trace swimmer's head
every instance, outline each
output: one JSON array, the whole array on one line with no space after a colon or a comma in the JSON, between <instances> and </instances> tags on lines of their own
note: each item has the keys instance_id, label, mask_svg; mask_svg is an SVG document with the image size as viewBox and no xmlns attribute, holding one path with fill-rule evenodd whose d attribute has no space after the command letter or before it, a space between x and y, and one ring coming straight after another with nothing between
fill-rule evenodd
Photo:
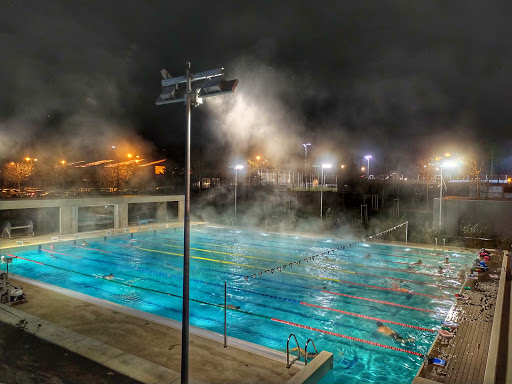
<instances>
[{"instance_id":1,"label":"swimmer's head","mask_svg":"<svg viewBox=\"0 0 512 384\"><path fill-rule=\"evenodd\" d=\"M381 321L377 321L376 325L379 327L383 326L383 323Z\"/></svg>"}]
</instances>

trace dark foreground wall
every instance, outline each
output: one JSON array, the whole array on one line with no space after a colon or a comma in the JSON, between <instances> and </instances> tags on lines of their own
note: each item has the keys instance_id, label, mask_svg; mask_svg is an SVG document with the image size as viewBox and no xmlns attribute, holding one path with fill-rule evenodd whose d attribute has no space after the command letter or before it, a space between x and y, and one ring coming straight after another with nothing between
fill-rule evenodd
<instances>
[{"instance_id":1,"label":"dark foreground wall","mask_svg":"<svg viewBox=\"0 0 512 384\"><path fill-rule=\"evenodd\" d=\"M512 200L475 200L465 199L443 198L442 203L442 226L445 233L450 236L454 236L461 235L460 230L462 225L478 223L489 227L490 231L500 238L512 238ZM439 222L439 198L434 200L433 215L434 224Z\"/></svg>"}]
</instances>

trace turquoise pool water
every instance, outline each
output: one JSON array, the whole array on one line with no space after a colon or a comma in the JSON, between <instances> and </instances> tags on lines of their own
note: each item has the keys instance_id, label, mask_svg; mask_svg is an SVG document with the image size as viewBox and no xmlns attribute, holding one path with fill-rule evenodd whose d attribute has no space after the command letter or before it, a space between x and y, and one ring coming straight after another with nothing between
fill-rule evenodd
<instances>
[{"instance_id":1,"label":"turquoise pool water","mask_svg":"<svg viewBox=\"0 0 512 384\"><path fill-rule=\"evenodd\" d=\"M190 324L224 334L224 282L227 282L227 303L240 309L228 309L227 335L285 352L287 337L294 332L302 349L309 338L313 339L318 350L327 350L334 354L333 374L328 380L346 383L410 383L422 362L419 354L427 352L435 337L437 330L452 306L454 295L462 287L457 275L461 269L470 265L474 257L470 254L446 253L442 255L425 250L327 238L286 235L205 226L192 228L190 258ZM45 246L40 250L18 250L10 272L141 310L181 321L182 291L183 229L163 229L88 240L89 246L81 247L80 242L55 244L55 249ZM377 332L376 321L381 321L404 337L412 337L416 342L403 344ZM111 281L102 277L110 274L116 276ZM420 259L424 263L419 266L410 265ZM405 291L392 290L394 283ZM314 351L310 342L308 352ZM441 275L439 265L445 268ZM444 263L448 255L450 264Z\"/></svg>"}]
</instances>

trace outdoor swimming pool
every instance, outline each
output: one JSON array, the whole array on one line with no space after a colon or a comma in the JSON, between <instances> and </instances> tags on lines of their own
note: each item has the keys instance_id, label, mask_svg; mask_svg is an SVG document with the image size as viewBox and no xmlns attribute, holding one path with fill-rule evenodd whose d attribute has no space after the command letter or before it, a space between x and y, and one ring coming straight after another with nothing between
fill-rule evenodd
<instances>
[{"instance_id":1,"label":"outdoor swimming pool","mask_svg":"<svg viewBox=\"0 0 512 384\"><path fill-rule=\"evenodd\" d=\"M209 226L192 227L190 258L190 325L224 334L224 282L227 282L227 303L240 309L228 309L227 335L282 351L286 351L286 340L291 333L295 334L301 347L311 338L319 351L326 350L334 353L333 381L348 383L410 383L422 362L420 355L428 351L442 320L446 317L462 284L458 279L459 270L470 265L474 258L471 254L447 253L440 255L426 250L328 238L276 234ZM13 255L18 257L10 267L10 272L137 309L181 321L182 291L183 229L171 228L88 240L89 246L71 243L54 243L55 249L45 246L40 250L17 250ZM376 321L381 321L405 337L414 337L415 343L402 344L377 332ZM396 284L408 292L393 290L392 284ZM420 259L424 262L419 266L410 265ZM102 277L113 273L115 278L110 280ZM310 342L308 352L314 351ZM445 269L439 274L439 265ZM444 263L448 255L450 264Z\"/></svg>"}]
</instances>

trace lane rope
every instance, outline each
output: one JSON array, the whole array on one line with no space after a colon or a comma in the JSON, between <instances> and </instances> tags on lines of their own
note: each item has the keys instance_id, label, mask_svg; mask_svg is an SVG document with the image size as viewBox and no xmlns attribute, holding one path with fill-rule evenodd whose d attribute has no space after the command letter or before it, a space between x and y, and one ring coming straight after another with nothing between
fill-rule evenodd
<instances>
[{"instance_id":1,"label":"lane rope","mask_svg":"<svg viewBox=\"0 0 512 384\"><path fill-rule=\"evenodd\" d=\"M393 350L407 353L418 356L423 357L423 354L415 351L412 351L401 348L386 345L358 338L337 333L329 331L311 327L300 324L278 319L273 317L272 320L281 323L289 325L296 327L310 330L330 335L347 339L364 343L376 346Z\"/></svg>"}]
</instances>

